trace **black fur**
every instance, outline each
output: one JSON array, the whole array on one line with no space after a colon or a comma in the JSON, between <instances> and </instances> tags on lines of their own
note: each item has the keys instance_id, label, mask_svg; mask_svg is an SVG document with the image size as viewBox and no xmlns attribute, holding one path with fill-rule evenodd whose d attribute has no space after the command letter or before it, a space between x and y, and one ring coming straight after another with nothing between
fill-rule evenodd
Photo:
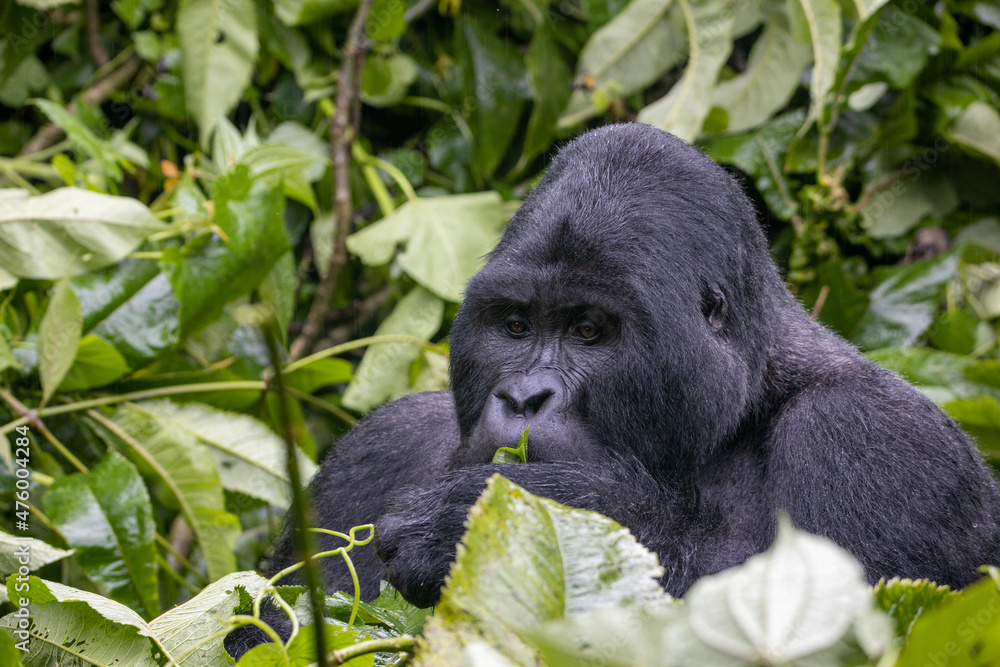
<instances>
[{"instance_id":1,"label":"black fur","mask_svg":"<svg viewBox=\"0 0 1000 667\"><path fill-rule=\"evenodd\" d=\"M409 396L373 412L342 440L310 487L323 526L339 530L376 521L378 560L369 548L354 551L366 600L377 594L379 579L385 576L417 605L435 603L469 508L495 471L534 493L614 517L661 557L666 591L682 595L697 578L743 562L772 543L777 510L786 510L797 527L832 538L862 562L871 581L898 575L962 586L975 579L977 565L998 562L1000 503L996 484L967 438L938 408L899 377L864 360L853 347L813 321L784 287L749 202L733 179L701 153L666 133L636 123L595 129L565 147L510 224L483 270L471 280L451 334L452 391ZM529 421L528 464L488 464L497 446L512 446ZM350 588L342 562L330 559L325 573L333 588ZM288 536L278 545L272 570L290 561ZM586 339L580 321L600 331L595 343Z\"/></svg>"}]
</instances>

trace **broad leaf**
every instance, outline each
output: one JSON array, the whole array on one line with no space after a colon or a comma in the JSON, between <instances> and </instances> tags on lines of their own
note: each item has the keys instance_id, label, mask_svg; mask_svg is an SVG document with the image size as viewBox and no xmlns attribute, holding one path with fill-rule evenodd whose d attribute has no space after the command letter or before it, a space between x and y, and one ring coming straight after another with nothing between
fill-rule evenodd
<instances>
[{"instance_id":1,"label":"broad leaf","mask_svg":"<svg viewBox=\"0 0 1000 667\"><path fill-rule=\"evenodd\" d=\"M746 68L743 72L729 80L720 82L714 90L712 105L724 109L728 116L727 132L736 132L755 127L769 120L775 112L783 108L798 87L803 69L811 62L812 52L808 45L797 41L791 29L785 3L771 2L766 5L768 14L764 30L752 48Z\"/></svg>"},{"instance_id":2,"label":"broad leaf","mask_svg":"<svg viewBox=\"0 0 1000 667\"><path fill-rule=\"evenodd\" d=\"M712 105L713 89L721 67L725 62L732 48L731 35L733 16L728 0L707 0L692 6L688 0L677 0L683 16L689 39L689 60L683 75L665 96L642 109L638 116L638 120L672 133L688 142L693 141L699 134Z\"/></svg>"},{"instance_id":3,"label":"broad leaf","mask_svg":"<svg viewBox=\"0 0 1000 667\"><path fill-rule=\"evenodd\" d=\"M954 123L950 133L953 139L962 145L976 153L982 154L1000 164L1000 113L988 104L980 101L975 101L969 105Z\"/></svg>"},{"instance_id":4,"label":"broad leaf","mask_svg":"<svg viewBox=\"0 0 1000 667\"><path fill-rule=\"evenodd\" d=\"M534 103L526 131L523 152L526 158L533 157L548 147L553 137L557 121L571 94L571 73L560 52L555 31L547 22L538 26L534 33L526 59L526 64L533 93Z\"/></svg>"},{"instance_id":5,"label":"broad leaf","mask_svg":"<svg viewBox=\"0 0 1000 667\"><path fill-rule=\"evenodd\" d=\"M133 368L142 367L175 344L177 337L179 304L166 277L160 273L157 261L127 259L101 272L91 272L72 279L73 288L80 301L83 313L83 333L96 335L112 345L125 359L127 364Z\"/></svg>"},{"instance_id":6,"label":"broad leaf","mask_svg":"<svg viewBox=\"0 0 1000 667\"><path fill-rule=\"evenodd\" d=\"M0 264L6 272L18 277L38 279L57 279L69 272L76 274L113 264L135 249L149 234L167 229L141 202L132 198L111 196L74 188L61 188L43 195L30 197L24 191L9 191L0 196Z\"/></svg>"},{"instance_id":7,"label":"broad leaf","mask_svg":"<svg viewBox=\"0 0 1000 667\"><path fill-rule=\"evenodd\" d=\"M30 572L36 570L49 563L58 561L73 554L73 550L66 550L55 547L35 538L15 536L0 530L0 578L5 578L10 574L16 573L23 564L21 560L27 553L28 559L27 566Z\"/></svg>"},{"instance_id":8,"label":"broad leaf","mask_svg":"<svg viewBox=\"0 0 1000 667\"><path fill-rule=\"evenodd\" d=\"M274 0L275 12L279 19L287 25L294 26L312 23L327 18L331 15L345 12L351 10L358 4L358 0Z\"/></svg>"},{"instance_id":9,"label":"broad leaf","mask_svg":"<svg viewBox=\"0 0 1000 667\"><path fill-rule=\"evenodd\" d=\"M412 392L407 371L410 365L420 354L420 347L410 343L379 343L370 347L356 370L354 379L344 393L342 402L344 406L360 411L366 411L385 401ZM442 323L444 304L440 299L418 285L412 289L397 305L376 331L376 335L401 334L411 335L420 339L429 339L437 332Z\"/></svg>"},{"instance_id":10,"label":"broad leaf","mask_svg":"<svg viewBox=\"0 0 1000 667\"><path fill-rule=\"evenodd\" d=\"M21 660L21 653L16 644L13 636L5 632L0 632L0 663L8 667L23 667Z\"/></svg>"},{"instance_id":11,"label":"broad leaf","mask_svg":"<svg viewBox=\"0 0 1000 667\"><path fill-rule=\"evenodd\" d=\"M424 198L406 203L389 216L348 237L347 246L349 251L359 256L365 264L376 266L388 263L393 257L397 245L405 244L405 250L396 258L402 268L418 282L442 298L456 302L460 301L465 283L482 265L486 255L498 241L505 214L500 196L495 191L474 194Z\"/></svg>"},{"instance_id":12,"label":"broad leaf","mask_svg":"<svg viewBox=\"0 0 1000 667\"><path fill-rule=\"evenodd\" d=\"M465 649L481 641L504 648L504 655L517 665L536 664L534 650L522 637L539 624L600 608L633 609L670 603L657 581L662 573L655 555L642 547L626 529L600 514L568 508L548 499L537 497L496 474L469 514L468 530L457 550L457 556L434 615L425 628L426 651L420 652L417 665L465 665Z\"/></svg>"},{"instance_id":13,"label":"broad leaf","mask_svg":"<svg viewBox=\"0 0 1000 667\"><path fill-rule=\"evenodd\" d=\"M254 289L290 247L283 220L284 202L281 192L263 182L251 184L247 166L241 165L217 181L214 188L216 224L226 236L226 241L214 235L210 238L198 237L190 241L181 250L173 246L164 251L161 267L168 277L180 304L180 317L182 336L218 319L224 305Z\"/></svg>"},{"instance_id":14,"label":"broad leaf","mask_svg":"<svg viewBox=\"0 0 1000 667\"><path fill-rule=\"evenodd\" d=\"M204 555L210 580L215 580L235 570L234 544L239 532L239 523L236 517L225 511L224 495L215 461L209 449L194 436L136 405L126 404L119 408L110 420L96 420L95 429L130 458L143 473L159 480L165 493L161 500L180 510L195 534Z\"/></svg>"},{"instance_id":15,"label":"broad leaf","mask_svg":"<svg viewBox=\"0 0 1000 667\"><path fill-rule=\"evenodd\" d=\"M185 667L213 667L229 663L229 657L223 646L224 636L216 636L226 629L228 619L233 615L250 612L248 601L256 597L268 581L255 572L238 572L226 576L203 589L198 595L181 605L171 609L152 621L149 626L164 647L174 656L189 655L180 663ZM187 653L195 647L201 647L192 654Z\"/></svg>"},{"instance_id":16,"label":"broad leaf","mask_svg":"<svg viewBox=\"0 0 1000 667\"><path fill-rule=\"evenodd\" d=\"M279 507L287 507L291 499L291 487L287 477L285 443L263 423L249 416L224 411L199 403L174 404L168 401L143 402L137 406L161 423L163 428L195 438L208 448L215 460L222 485L228 490L237 491ZM315 464L300 453L299 466L303 483L307 483L316 470Z\"/></svg>"},{"instance_id":17,"label":"broad leaf","mask_svg":"<svg viewBox=\"0 0 1000 667\"><path fill-rule=\"evenodd\" d=\"M146 487L136 468L117 452L111 450L101 463L85 474L77 474L58 478L44 498L45 513L69 545L75 549L77 561L88 577L109 597L149 616L159 614L159 601L153 509Z\"/></svg>"},{"instance_id":18,"label":"broad leaf","mask_svg":"<svg viewBox=\"0 0 1000 667\"><path fill-rule=\"evenodd\" d=\"M814 121L819 119L828 102L827 97L833 85L839 61L842 42L842 27L840 5L834 0L794 0L793 5L798 9L792 13L796 36L801 37L808 36L813 52L813 65L810 77L810 108L803 131Z\"/></svg>"},{"instance_id":19,"label":"broad leaf","mask_svg":"<svg viewBox=\"0 0 1000 667\"><path fill-rule=\"evenodd\" d=\"M199 127L202 145L207 146L218 118L227 114L238 101L249 83L258 52L257 15L253 0L182 0L176 19L176 31L183 59L185 93L187 110L194 115Z\"/></svg>"},{"instance_id":20,"label":"broad leaf","mask_svg":"<svg viewBox=\"0 0 1000 667\"><path fill-rule=\"evenodd\" d=\"M59 385L73 363L81 337L82 323L82 311L78 300L71 287L68 279L63 279L57 284L39 327L38 340L38 356L39 372L43 391L42 402L46 403Z\"/></svg>"},{"instance_id":21,"label":"broad leaf","mask_svg":"<svg viewBox=\"0 0 1000 667\"><path fill-rule=\"evenodd\" d=\"M129 365L119 352L111 345L95 335L88 335L81 339L72 364L59 386L60 391L77 391L106 385L116 380L129 371Z\"/></svg>"},{"instance_id":22,"label":"broad leaf","mask_svg":"<svg viewBox=\"0 0 1000 667\"><path fill-rule=\"evenodd\" d=\"M683 21L678 12L670 11L674 0L633 0L609 22L592 35L581 51L577 63L576 82L581 88L573 93L560 121L561 125L571 125L602 112L612 98L629 95L645 88L657 80L667 71L681 62L688 53Z\"/></svg>"},{"instance_id":23,"label":"broad leaf","mask_svg":"<svg viewBox=\"0 0 1000 667\"><path fill-rule=\"evenodd\" d=\"M51 667L55 665L76 665L150 667L167 664L171 657L158 642L149 627L135 611L102 596L31 576L28 581L28 591L16 591L17 577L10 577L7 582L8 595L13 599L26 598L30 603L27 608L30 621L27 652L20 654L24 667ZM11 630L19 626L15 612L0 619L0 627Z\"/></svg>"},{"instance_id":24,"label":"broad leaf","mask_svg":"<svg viewBox=\"0 0 1000 667\"><path fill-rule=\"evenodd\" d=\"M870 350L885 347L912 345L927 329L933 321L940 297L947 282L955 275L958 265L958 256L954 251L933 259L916 263L897 269L891 277L880 284L871 292L869 309L860 323L853 341Z\"/></svg>"},{"instance_id":25,"label":"broad leaf","mask_svg":"<svg viewBox=\"0 0 1000 667\"><path fill-rule=\"evenodd\" d=\"M698 580L685 596L687 611L686 623L672 624L667 628L674 664L730 664L733 658L745 664L787 664L811 656L810 665L845 665L843 652L822 653L836 645L855 629L869 641L860 641L869 657L877 657L892 639L889 619L875 611L864 572L852 556L826 538L795 531L787 520L780 525L774 545L766 552L748 559L743 565Z\"/></svg>"}]
</instances>

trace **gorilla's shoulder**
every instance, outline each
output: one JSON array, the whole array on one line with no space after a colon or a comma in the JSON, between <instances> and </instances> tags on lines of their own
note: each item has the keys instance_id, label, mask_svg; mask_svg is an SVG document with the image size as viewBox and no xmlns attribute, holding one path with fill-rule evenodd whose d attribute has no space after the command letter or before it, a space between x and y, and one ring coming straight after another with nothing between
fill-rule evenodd
<instances>
[{"instance_id":1,"label":"gorilla's shoulder","mask_svg":"<svg viewBox=\"0 0 1000 667\"><path fill-rule=\"evenodd\" d=\"M395 426L418 429L421 424L434 424L438 426L449 423L457 423L454 401L451 391L435 391L405 395L378 408L365 416L359 423L359 427L377 422L380 429Z\"/></svg>"}]
</instances>

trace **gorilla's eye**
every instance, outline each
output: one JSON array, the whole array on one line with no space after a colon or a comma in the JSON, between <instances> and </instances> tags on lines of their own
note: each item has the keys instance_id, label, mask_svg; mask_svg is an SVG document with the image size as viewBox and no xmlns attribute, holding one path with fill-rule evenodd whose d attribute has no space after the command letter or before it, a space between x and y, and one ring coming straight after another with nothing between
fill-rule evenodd
<instances>
[{"instance_id":1,"label":"gorilla's eye","mask_svg":"<svg viewBox=\"0 0 1000 667\"><path fill-rule=\"evenodd\" d=\"M576 331L579 336L586 341L593 342L599 338L601 332L599 327L591 321L584 321L577 325Z\"/></svg>"},{"instance_id":2,"label":"gorilla's eye","mask_svg":"<svg viewBox=\"0 0 1000 667\"><path fill-rule=\"evenodd\" d=\"M505 326L508 333L514 336L522 336L527 332L528 328L527 324L524 321L516 319L512 319L507 321Z\"/></svg>"}]
</instances>

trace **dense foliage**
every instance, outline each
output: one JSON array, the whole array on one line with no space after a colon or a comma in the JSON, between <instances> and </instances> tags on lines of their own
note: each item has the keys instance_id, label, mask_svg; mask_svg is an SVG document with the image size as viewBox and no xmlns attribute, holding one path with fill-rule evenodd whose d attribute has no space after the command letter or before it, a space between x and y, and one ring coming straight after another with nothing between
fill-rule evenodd
<instances>
[{"instance_id":1,"label":"dense foliage","mask_svg":"<svg viewBox=\"0 0 1000 667\"><path fill-rule=\"evenodd\" d=\"M234 612L252 616L254 601L275 590L289 610L306 608L299 589L277 587L250 572L297 488L334 437L370 408L400 394L446 386L449 328L462 288L559 142L602 123L637 119L673 132L745 175L789 284L816 317L921 388L963 425L993 462L1000 459L1000 11L991 0L512 0L498 3L385 0L10 0L0 5L0 396L0 575L8 576L4 628L30 618L29 653L14 648L24 637L0 632L1 664L225 664L220 641ZM655 560L613 522L537 499L497 479L477 507L447 591L415 652L422 664L579 664L586 656L616 664L761 664L970 664L996 655L1000 601L997 571L958 595L924 582L889 582L869 591L849 557L825 541L785 530L772 550L737 569L703 580L679 606L654 586ZM355 664L388 663L409 652L425 618L388 590L373 605L359 604L349 594L327 597L327 645ZM260 648L241 665L315 662L315 630L305 625L286 648ZM336 525L347 541L336 559L364 546L371 530ZM498 519L513 510L525 518L522 527Z\"/></svg>"}]
</instances>

